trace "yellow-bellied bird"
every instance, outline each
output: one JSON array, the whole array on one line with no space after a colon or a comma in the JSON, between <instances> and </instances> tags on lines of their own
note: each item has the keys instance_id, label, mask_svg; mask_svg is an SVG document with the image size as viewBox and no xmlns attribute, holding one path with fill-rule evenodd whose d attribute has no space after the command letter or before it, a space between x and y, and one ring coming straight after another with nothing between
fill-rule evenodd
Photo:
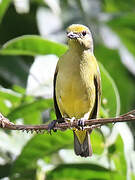
<instances>
[{"instance_id":1,"label":"yellow-bellied bird","mask_svg":"<svg viewBox=\"0 0 135 180\"><path fill-rule=\"evenodd\" d=\"M93 53L93 43L92 36L90 30L86 26L78 24L73 24L68 27L67 30L68 43L69 47L68 51L59 59L56 69L54 77L54 102L55 110L57 118L61 118L62 117L80 119L83 121L85 119L91 119L96 118L99 110L100 100L101 89L100 84L100 74L98 65L95 57ZM74 148L76 155L79 155L83 157L92 156L92 150L90 142L89 132L84 129L79 130L77 129L73 129L74 135Z\"/></svg>"}]
</instances>

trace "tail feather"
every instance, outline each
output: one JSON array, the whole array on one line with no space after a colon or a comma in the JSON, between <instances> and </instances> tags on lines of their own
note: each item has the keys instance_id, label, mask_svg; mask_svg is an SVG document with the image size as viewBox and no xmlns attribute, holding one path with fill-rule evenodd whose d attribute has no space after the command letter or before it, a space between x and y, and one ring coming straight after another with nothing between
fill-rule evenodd
<instances>
[{"instance_id":1,"label":"tail feather","mask_svg":"<svg viewBox=\"0 0 135 180\"><path fill-rule=\"evenodd\" d=\"M76 155L80 155L81 157L85 157L92 156L92 149L91 145L89 132L86 132L86 135L84 140L82 144L80 142L75 132L76 131L73 131L74 135L74 150Z\"/></svg>"}]
</instances>

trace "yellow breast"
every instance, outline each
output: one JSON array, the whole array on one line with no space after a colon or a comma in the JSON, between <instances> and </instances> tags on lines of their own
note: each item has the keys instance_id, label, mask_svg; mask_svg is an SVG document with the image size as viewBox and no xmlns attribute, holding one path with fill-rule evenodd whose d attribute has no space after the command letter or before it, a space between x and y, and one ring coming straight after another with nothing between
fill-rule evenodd
<instances>
[{"instance_id":1,"label":"yellow breast","mask_svg":"<svg viewBox=\"0 0 135 180\"><path fill-rule=\"evenodd\" d=\"M74 117L78 119L78 118L82 118L86 113L91 112L94 105L95 95L95 91L94 82L93 77L94 79L94 65L90 60L85 57L85 61L84 61L82 56L80 60L78 59L79 58L80 58L77 54L73 56L75 57L70 56L70 52L69 52L59 61L58 68L58 73L56 83L56 97L58 105L62 115L66 117L70 117L70 118ZM90 54L88 58L92 58L92 54L90 57Z\"/></svg>"}]
</instances>

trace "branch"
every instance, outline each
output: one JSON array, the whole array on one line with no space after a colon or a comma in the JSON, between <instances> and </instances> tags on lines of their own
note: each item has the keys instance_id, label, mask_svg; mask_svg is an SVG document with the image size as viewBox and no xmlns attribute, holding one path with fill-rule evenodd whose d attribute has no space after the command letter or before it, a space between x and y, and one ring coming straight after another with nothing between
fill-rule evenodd
<instances>
[{"instance_id":1,"label":"branch","mask_svg":"<svg viewBox=\"0 0 135 180\"><path fill-rule=\"evenodd\" d=\"M89 130L99 127L108 123L125 122L131 121L135 121L135 110L134 110L132 111L131 111L118 117L112 118L103 118L87 120L84 120L84 129ZM10 130L21 130L29 132L29 131L33 132L34 131L38 133L49 129L49 125L42 124L40 125L16 125L11 122L0 113L0 128L2 128ZM60 131L66 130L72 128L81 128L78 125L78 120L74 120L73 122L69 121L71 120L67 118L62 118L57 120L57 121L61 121L63 120L66 122L62 123L56 123L54 130L62 130Z\"/></svg>"}]
</instances>

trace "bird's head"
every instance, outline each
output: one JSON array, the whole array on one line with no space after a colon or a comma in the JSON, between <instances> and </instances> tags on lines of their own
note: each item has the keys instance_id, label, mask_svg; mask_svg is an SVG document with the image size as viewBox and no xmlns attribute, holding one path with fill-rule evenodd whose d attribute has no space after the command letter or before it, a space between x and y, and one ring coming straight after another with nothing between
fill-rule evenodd
<instances>
[{"instance_id":1,"label":"bird's head","mask_svg":"<svg viewBox=\"0 0 135 180\"><path fill-rule=\"evenodd\" d=\"M74 24L70 25L67 29L67 34L69 46L79 46L84 49L89 49L93 50L93 42L91 33L88 27L87 27L83 25L77 24Z\"/></svg>"}]
</instances>

